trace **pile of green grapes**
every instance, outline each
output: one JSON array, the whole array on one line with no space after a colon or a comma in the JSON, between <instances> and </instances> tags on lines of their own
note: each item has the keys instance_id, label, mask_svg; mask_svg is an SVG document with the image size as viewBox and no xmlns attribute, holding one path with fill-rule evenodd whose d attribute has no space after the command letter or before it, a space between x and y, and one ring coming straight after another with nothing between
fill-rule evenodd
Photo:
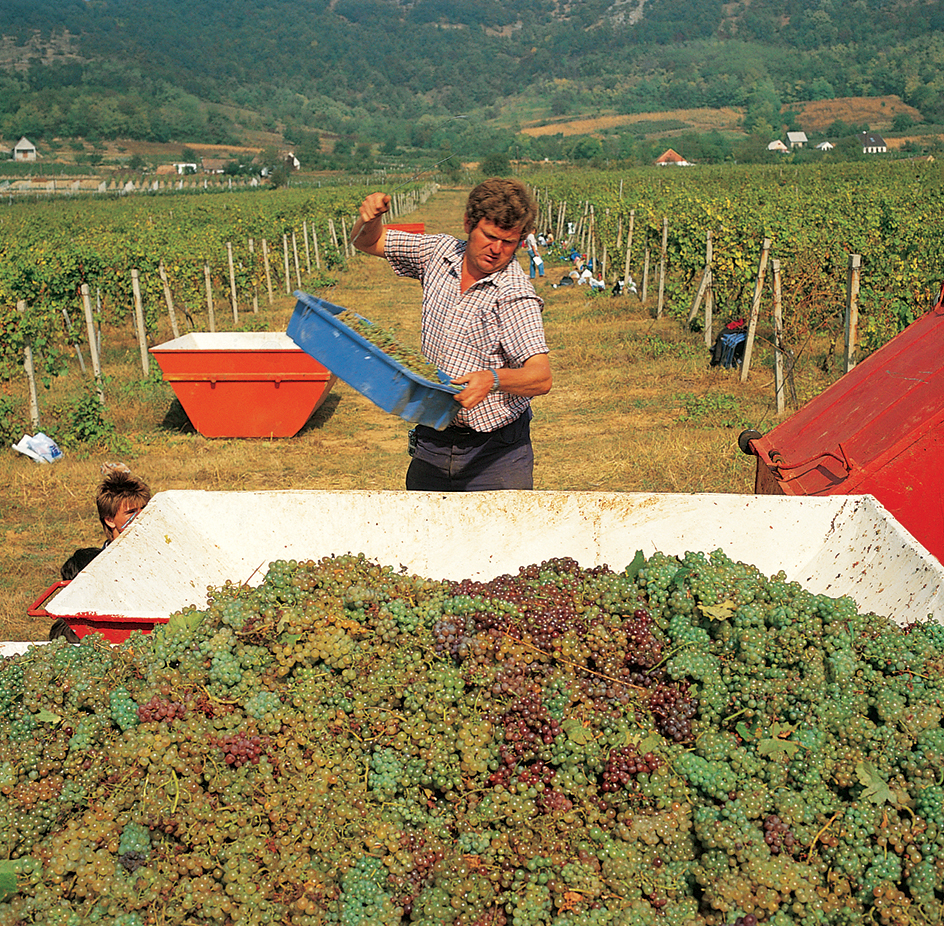
<instances>
[{"instance_id":1,"label":"pile of green grapes","mask_svg":"<svg viewBox=\"0 0 944 926\"><path fill-rule=\"evenodd\" d=\"M351 310L343 310L334 317L409 371L420 378L440 385L441 383L436 366L428 361L421 352L403 345L393 332L366 319Z\"/></svg>"},{"instance_id":2,"label":"pile of green grapes","mask_svg":"<svg viewBox=\"0 0 944 926\"><path fill-rule=\"evenodd\" d=\"M286 926L718 926L939 923L944 905L944 627L925 621L904 627L739 563L718 552L637 558L621 572L557 558L484 583L432 581L349 555L313 562L275 561L258 588L230 584L211 590L206 611L184 610L153 632L112 647L96 636L37 647L0 665L0 855L1 925L282 924Z\"/></svg>"}]
</instances>

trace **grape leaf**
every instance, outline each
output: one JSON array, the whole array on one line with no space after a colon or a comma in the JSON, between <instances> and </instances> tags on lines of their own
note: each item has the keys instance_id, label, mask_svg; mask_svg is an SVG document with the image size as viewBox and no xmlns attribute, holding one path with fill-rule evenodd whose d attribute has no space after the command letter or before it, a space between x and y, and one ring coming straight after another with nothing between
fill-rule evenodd
<instances>
[{"instance_id":1,"label":"grape leaf","mask_svg":"<svg viewBox=\"0 0 944 926\"><path fill-rule=\"evenodd\" d=\"M758 753L776 759L782 757L789 758L793 756L799 748L799 744L787 739L795 730L795 726L783 725L775 721L770 728L770 736L760 739L758 743Z\"/></svg>"},{"instance_id":2,"label":"grape leaf","mask_svg":"<svg viewBox=\"0 0 944 926\"><path fill-rule=\"evenodd\" d=\"M637 747L638 751L641 755L645 755L663 745L665 741L663 737L656 733L650 733L638 743Z\"/></svg>"},{"instance_id":3,"label":"grape leaf","mask_svg":"<svg viewBox=\"0 0 944 926\"><path fill-rule=\"evenodd\" d=\"M873 763L865 761L856 765L856 773L859 780L865 787L861 797L871 802L878 804L890 803L897 806L899 802L897 795L892 791Z\"/></svg>"},{"instance_id":4,"label":"grape leaf","mask_svg":"<svg viewBox=\"0 0 944 926\"><path fill-rule=\"evenodd\" d=\"M674 574L671 581L677 587L682 588L686 579L691 574L691 569L688 567L680 567Z\"/></svg>"},{"instance_id":5,"label":"grape leaf","mask_svg":"<svg viewBox=\"0 0 944 926\"><path fill-rule=\"evenodd\" d=\"M202 612L192 609L187 609L174 614L170 617L166 625L168 633L173 634L179 631L193 632L202 620L203 616Z\"/></svg>"},{"instance_id":6,"label":"grape leaf","mask_svg":"<svg viewBox=\"0 0 944 926\"><path fill-rule=\"evenodd\" d=\"M727 600L715 606L710 605L698 604L699 608L705 616L712 620L729 620L734 614L737 607L735 603L731 600Z\"/></svg>"},{"instance_id":7,"label":"grape leaf","mask_svg":"<svg viewBox=\"0 0 944 926\"><path fill-rule=\"evenodd\" d=\"M792 757L799 747L797 743L773 737L760 739L757 747L758 753L776 760L782 757Z\"/></svg>"},{"instance_id":8,"label":"grape leaf","mask_svg":"<svg viewBox=\"0 0 944 926\"><path fill-rule=\"evenodd\" d=\"M755 731L751 728L743 720L736 725L735 730L742 740L754 739Z\"/></svg>"},{"instance_id":9,"label":"grape leaf","mask_svg":"<svg viewBox=\"0 0 944 926\"><path fill-rule=\"evenodd\" d=\"M567 734L569 739L579 745L583 745L593 741L594 737L592 731L583 725L578 719L571 718L562 722L561 726Z\"/></svg>"},{"instance_id":10,"label":"grape leaf","mask_svg":"<svg viewBox=\"0 0 944 926\"><path fill-rule=\"evenodd\" d=\"M17 879L15 871L17 860L0 860L0 901L4 901L13 895L17 893Z\"/></svg>"},{"instance_id":11,"label":"grape leaf","mask_svg":"<svg viewBox=\"0 0 944 926\"><path fill-rule=\"evenodd\" d=\"M630 564L626 567L624 573L627 578L632 579L636 578L641 568L645 565L646 560L642 550L637 550L633 559Z\"/></svg>"},{"instance_id":12,"label":"grape leaf","mask_svg":"<svg viewBox=\"0 0 944 926\"><path fill-rule=\"evenodd\" d=\"M41 723L51 723L55 724L61 721L60 715L58 715L46 709L42 709L36 714L35 719Z\"/></svg>"}]
</instances>

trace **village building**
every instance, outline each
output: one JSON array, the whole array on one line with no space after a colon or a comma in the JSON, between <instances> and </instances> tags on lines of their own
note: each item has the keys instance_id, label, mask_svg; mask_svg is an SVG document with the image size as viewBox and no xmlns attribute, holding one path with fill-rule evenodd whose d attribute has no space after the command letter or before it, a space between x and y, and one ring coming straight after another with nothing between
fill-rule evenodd
<instances>
[{"instance_id":1,"label":"village building","mask_svg":"<svg viewBox=\"0 0 944 926\"><path fill-rule=\"evenodd\" d=\"M791 132L787 132L787 143L790 149L799 148L804 147L808 142L807 134L801 131L793 131Z\"/></svg>"},{"instance_id":2,"label":"village building","mask_svg":"<svg viewBox=\"0 0 944 926\"><path fill-rule=\"evenodd\" d=\"M201 165L203 173L220 174L224 172L227 162L225 159L211 158L204 158L201 159Z\"/></svg>"},{"instance_id":3,"label":"village building","mask_svg":"<svg viewBox=\"0 0 944 926\"><path fill-rule=\"evenodd\" d=\"M659 166L693 166L673 149L670 148L655 160L655 164Z\"/></svg>"},{"instance_id":4,"label":"village building","mask_svg":"<svg viewBox=\"0 0 944 926\"><path fill-rule=\"evenodd\" d=\"M26 138L22 137L13 148L13 156L15 161L35 161L38 156L37 148Z\"/></svg>"},{"instance_id":5,"label":"village building","mask_svg":"<svg viewBox=\"0 0 944 926\"><path fill-rule=\"evenodd\" d=\"M879 133L873 132L863 132L858 135L857 138L864 154L878 154L887 153L888 148L884 139Z\"/></svg>"},{"instance_id":6,"label":"village building","mask_svg":"<svg viewBox=\"0 0 944 926\"><path fill-rule=\"evenodd\" d=\"M835 145L828 141L824 141L816 144L816 149L822 151L829 151L834 149Z\"/></svg>"},{"instance_id":7,"label":"village building","mask_svg":"<svg viewBox=\"0 0 944 926\"><path fill-rule=\"evenodd\" d=\"M789 150L782 140L778 139L770 142L767 146L767 150L782 153L788 153Z\"/></svg>"}]
</instances>

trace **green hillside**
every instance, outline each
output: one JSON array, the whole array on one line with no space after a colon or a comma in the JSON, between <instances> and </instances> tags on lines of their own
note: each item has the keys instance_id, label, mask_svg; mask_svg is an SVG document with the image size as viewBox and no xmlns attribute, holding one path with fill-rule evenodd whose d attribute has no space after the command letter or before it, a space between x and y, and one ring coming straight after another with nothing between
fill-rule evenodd
<instances>
[{"instance_id":1,"label":"green hillside","mask_svg":"<svg viewBox=\"0 0 944 926\"><path fill-rule=\"evenodd\" d=\"M348 156L358 144L392 154L403 148L446 149L470 155L511 148L517 126L507 118L509 101L539 120L575 113L635 113L699 107L740 107L747 131L778 132L791 103L836 97L897 95L928 123L944 123L944 6L918 1L857 0L852 5L825 0L761 0L723 5L717 0L695 5L674 0L586 0L570 3L536 0L526 10L492 0L271 0L264 4L232 0L7 0L0 12L0 138L76 137L235 144L254 132L279 132L314 159L335 149ZM560 141L548 136L515 141L528 157L556 156Z\"/></svg>"}]
</instances>

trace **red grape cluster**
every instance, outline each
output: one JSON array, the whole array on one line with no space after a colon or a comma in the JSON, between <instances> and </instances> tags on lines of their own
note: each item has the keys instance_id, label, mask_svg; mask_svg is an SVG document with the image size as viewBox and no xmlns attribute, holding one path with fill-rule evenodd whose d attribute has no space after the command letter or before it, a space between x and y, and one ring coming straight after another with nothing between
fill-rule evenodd
<instances>
[{"instance_id":1,"label":"red grape cluster","mask_svg":"<svg viewBox=\"0 0 944 926\"><path fill-rule=\"evenodd\" d=\"M218 744L223 752L226 763L238 768L248 763L258 764L260 757L266 750L268 743L268 738L238 730L237 733L227 734L218 739Z\"/></svg>"},{"instance_id":2,"label":"red grape cluster","mask_svg":"<svg viewBox=\"0 0 944 926\"><path fill-rule=\"evenodd\" d=\"M186 705L179 701L171 701L163 697L156 695L138 707L138 720L143 723L155 721L162 721L171 722L178 718L183 718L186 713Z\"/></svg>"},{"instance_id":3,"label":"red grape cluster","mask_svg":"<svg viewBox=\"0 0 944 926\"><path fill-rule=\"evenodd\" d=\"M640 774L650 774L661 766L661 760L650 752L640 756L636 747L632 745L612 749L602 773L602 781L601 790L605 792L614 792L622 789L632 789L636 782L636 777Z\"/></svg>"},{"instance_id":4,"label":"red grape cluster","mask_svg":"<svg viewBox=\"0 0 944 926\"><path fill-rule=\"evenodd\" d=\"M697 701L689 695L687 683L676 685L660 683L654 689L649 699L649 708L652 713L656 729L665 737L676 742L684 742L690 740L692 735L692 721L697 711Z\"/></svg>"}]
</instances>

